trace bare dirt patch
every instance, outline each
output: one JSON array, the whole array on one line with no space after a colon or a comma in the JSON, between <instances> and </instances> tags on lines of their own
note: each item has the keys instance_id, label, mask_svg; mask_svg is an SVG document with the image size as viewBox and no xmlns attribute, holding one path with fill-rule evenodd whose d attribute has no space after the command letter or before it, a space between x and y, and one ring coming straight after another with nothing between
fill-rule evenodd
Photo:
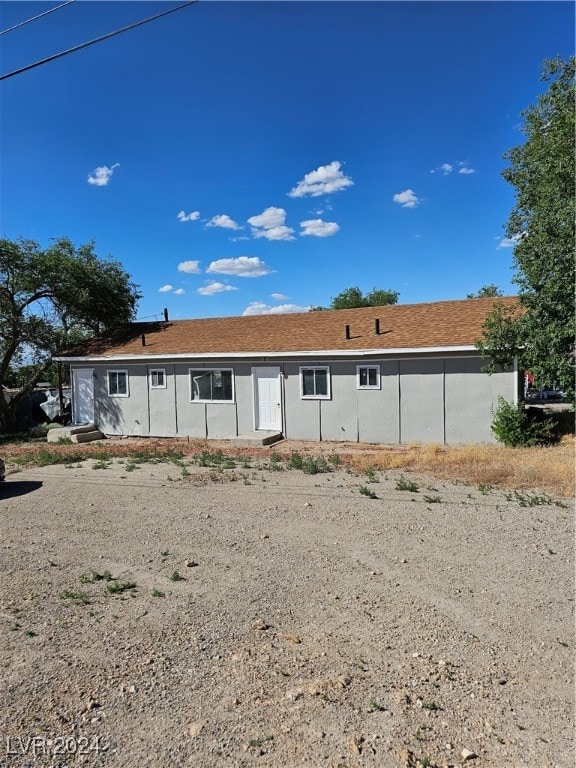
<instances>
[{"instance_id":1,"label":"bare dirt patch","mask_svg":"<svg viewBox=\"0 0 576 768\"><path fill-rule=\"evenodd\" d=\"M496 490L487 486L454 484L396 470L356 473L346 468L313 475L286 469L287 460L271 460L238 456L233 467L200 466L188 459L152 464L94 458L79 464L29 468L11 475L0 491L0 529L4 553L1 581L0 632L3 699L0 727L4 765L233 768L297 766L552 766L563 768L573 765L573 509L567 502L535 492Z\"/></svg>"}]
</instances>

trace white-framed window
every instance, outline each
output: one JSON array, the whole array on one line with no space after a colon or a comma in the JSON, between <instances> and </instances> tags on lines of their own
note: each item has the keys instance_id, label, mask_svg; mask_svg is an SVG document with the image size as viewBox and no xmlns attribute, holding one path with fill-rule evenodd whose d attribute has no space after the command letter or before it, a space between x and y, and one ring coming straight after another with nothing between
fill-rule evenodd
<instances>
[{"instance_id":1,"label":"white-framed window","mask_svg":"<svg viewBox=\"0 0 576 768\"><path fill-rule=\"evenodd\" d=\"M380 389L380 365L357 365L357 389Z\"/></svg>"},{"instance_id":2,"label":"white-framed window","mask_svg":"<svg viewBox=\"0 0 576 768\"><path fill-rule=\"evenodd\" d=\"M107 370L108 390L108 395L116 397L128 397L129 395L128 370L124 369Z\"/></svg>"},{"instance_id":3,"label":"white-framed window","mask_svg":"<svg viewBox=\"0 0 576 768\"><path fill-rule=\"evenodd\" d=\"M156 369L150 369L149 374L150 389L163 389L167 387L166 378L166 374L165 369L161 368Z\"/></svg>"},{"instance_id":4,"label":"white-framed window","mask_svg":"<svg viewBox=\"0 0 576 768\"><path fill-rule=\"evenodd\" d=\"M300 370L301 398L318 399L330 399L331 395L330 386L330 368L327 366L304 367L303 365Z\"/></svg>"},{"instance_id":5,"label":"white-framed window","mask_svg":"<svg viewBox=\"0 0 576 768\"><path fill-rule=\"evenodd\" d=\"M189 369L190 381L190 398L192 402L234 402L233 372L233 369Z\"/></svg>"}]
</instances>

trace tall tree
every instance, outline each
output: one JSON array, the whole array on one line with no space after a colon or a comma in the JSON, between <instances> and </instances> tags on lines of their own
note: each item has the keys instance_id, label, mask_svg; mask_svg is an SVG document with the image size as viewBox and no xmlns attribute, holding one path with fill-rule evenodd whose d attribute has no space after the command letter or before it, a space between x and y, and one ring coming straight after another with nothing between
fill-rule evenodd
<instances>
[{"instance_id":1,"label":"tall tree","mask_svg":"<svg viewBox=\"0 0 576 768\"><path fill-rule=\"evenodd\" d=\"M328 309L346 309L366 307L392 305L397 303L399 295L397 291L374 288L371 291L364 295L359 287L355 286L346 289L331 299L331 303L329 307L321 307L323 306L311 307L312 311L320 311Z\"/></svg>"},{"instance_id":2,"label":"tall tree","mask_svg":"<svg viewBox=\"0 0 576 768\"><path fill-rule=\"evenodd\" d=\"M472 299L475 298L490 298L499 297L503 296L503 291L496 285L491 283L483 286L476 292L467 294L466 298Z\"/></svg>"},{"instance_id":3,"label":"tall tree","mask_svg":"<svg viewBox=\"0 0 576 768\"><path fill-rule=\"evenodd\" d=\"M75 247L68 238L56 239L50 247L43 249L34 241L22 239L15 241L0 237L0 418L6 431L14 428L16 411L21 400L43 376L50 365L51 357L57 350L78 339L103 332L133 319L140 293L120 264L114 260L97 258L93 243ZM11 369L26 364L28 375L8 402L3 388L10 375Z\"/></svg>"},{"instance_id":4,"label":"tall tree","mask_svg":"<svg viewBox=\"0 0 576 768\"><path fill-rule=\"evenodd\" d=\"M504 156L510 163L502 175L516 189L516 202L508 220L506 234L517 241L514 252L515 272L514 281L519 285L519 311L496 309L486 321L484 339L478 346L485 355L490 356L496 365L509 365L517 356L520 366L531 371L541 386L555 384L574 397L574 342L576 333L574 289L575 279L575 115L574 108L576 59L572 57L567 61L558 59L544 61L542 79L549 83L547 90L523 113L526 142L509 150Z\"/></svg>"}]
</instances>

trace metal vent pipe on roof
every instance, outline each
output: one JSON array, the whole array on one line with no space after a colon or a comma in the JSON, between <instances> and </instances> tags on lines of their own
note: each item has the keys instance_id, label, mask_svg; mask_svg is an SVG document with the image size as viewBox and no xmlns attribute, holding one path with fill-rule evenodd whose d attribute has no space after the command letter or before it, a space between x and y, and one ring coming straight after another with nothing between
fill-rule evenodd
<instances>
[{"instance_id":1,"label":"metal vent pipe on roof","mask_svg":"<svg viewBox=\"0 0 576 768\"><path fill-rule=\"evenodd\" d=\"M350 330L350 325L346 324L345 327L345 338L346 340L350 340L351 339Z\"/></svg>"},{"instance_id":2,"label":"metal vent pipe on roof","mask_svg":"<svg viewBox=\"0 0 576 768\"><path fill-rule=\"evenodd\" d=\"M169 309L165 308L163 310L164 321L167 322L168 322L168 310Z\"/></svg>"},{"instance_id":3,"label":"metal vent pipe on roof","mask_svg":"<svg viewBox=\"0 0 576 768\"><path fill-rule=\"evenodd\" d=\"M145 334L141 334L141 342L142 346L146 346L146 341Z\"/></svg>"},{"instance_id":4,"label":"metal vent pipe on roof","mask_svg":"<svg viewBox=\"0 0 576 768\"><path fill-rule=\"evenodd\" d=\"M374 334L376 335L380 335L380 321L377 317L374 321Z\"/></svg>"}]
</instances>

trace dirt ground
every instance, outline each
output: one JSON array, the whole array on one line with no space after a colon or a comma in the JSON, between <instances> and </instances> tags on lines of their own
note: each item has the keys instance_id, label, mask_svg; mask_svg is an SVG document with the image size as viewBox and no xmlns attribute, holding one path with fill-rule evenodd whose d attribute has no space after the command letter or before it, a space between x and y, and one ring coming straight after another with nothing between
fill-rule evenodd
<instances>
[{"instance_id":1,"label":"dirt ground","mask_svg":"<svg viewBox=\"0 0 576 768\"><path fill-rule=\"evenodd\" d=\"M418 487L407 490L398 470L358 475L340 467L321 475L270 467L256 459L222 471L190 464L131 464L120 460L31 468L10 475L0 489L1 582L0 587L0 766L103 766L118 768L238 768L478 766L484 768L569 768L573 767L574 682L574 525L572 502L409 476Z\"/></svg>"}]
</instances>

